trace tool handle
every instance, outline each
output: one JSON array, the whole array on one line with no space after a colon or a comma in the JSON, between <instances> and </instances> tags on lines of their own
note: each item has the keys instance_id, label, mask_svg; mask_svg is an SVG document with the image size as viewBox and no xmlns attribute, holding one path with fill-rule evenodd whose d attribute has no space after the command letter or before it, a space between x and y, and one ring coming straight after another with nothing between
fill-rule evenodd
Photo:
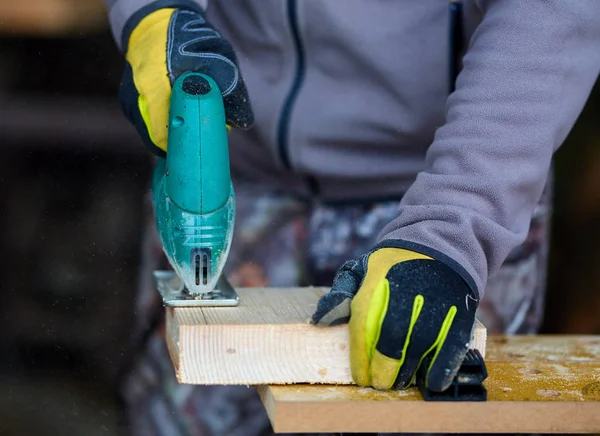
<instances>
[{"instance_id":1,"label":"tool handle","mask_svg":"<svg viewBox=\"0 0 600 436\"><path fill-rule=\"evenodd\" d=\"M207 214L218 210L228 201L230 194L230 167L225 113L221 92L215 82L208 76L198 73L185 73L175 81L171 94L168 131L168 150L166 160L166 188L169 198L180 208L190 213L199 214Z\"/></svg>"}]
</instances>

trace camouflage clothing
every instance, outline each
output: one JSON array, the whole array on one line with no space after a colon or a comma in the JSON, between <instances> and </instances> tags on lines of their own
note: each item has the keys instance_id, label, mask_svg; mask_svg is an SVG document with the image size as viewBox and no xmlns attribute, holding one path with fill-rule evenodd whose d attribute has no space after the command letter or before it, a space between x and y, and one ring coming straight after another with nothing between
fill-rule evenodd
<instances>
[{"instance_id":1,"label":"camouflage clothing","mask_svg":"<svg viewBox=\"0 0 600 436\"><path fill-rule=\"evenodd\" d=\"M378 233L397 214L397 201L363 205L311 205L267 188L247 183L237 183L236 188L237 205L235 235L226 271L233 286L279 286L330 285L337 269L346 259L363 254L373 246ZM197 386L181 385L177 383L170 358L165 344L161 303L151 280L152 270L167 267L153 222L149 220L146 232L137 312L139 332L150 332L149 336L139 335L136 359L123 385L123 393L132 434L149 436L220 435L252 436L273 434L267 416L255 391L246 387ZM499 272L490 277L485 297L481 304L478 316L492 332L527 333L536 332L541 322L546 270L550 208L548 191L538 205L526 243L513 252Z\"/></svg>"}]
</instances>

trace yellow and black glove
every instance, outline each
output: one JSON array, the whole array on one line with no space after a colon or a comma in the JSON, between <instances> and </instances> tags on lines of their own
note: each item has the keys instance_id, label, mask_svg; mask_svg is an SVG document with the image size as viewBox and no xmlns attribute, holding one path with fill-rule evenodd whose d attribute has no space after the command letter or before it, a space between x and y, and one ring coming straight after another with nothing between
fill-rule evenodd
<instances>
[{"instance_id":1,"label":"yellow and black glove","mask_svg":"<svg viewBox=\"0 0 600 436\"><path fill-rule=\"evenodd\" d=\"M189 1L180 1L172 3L186 6L177 8L145 9L132 16L125 28L123 42L125 50L126 64L119 92L119 99L126 116L135 127L150 150L159 155L164 155L167 150L167 131L169 104L172 85L181 74L192 71L206 74L215 80L223 96L227 124L231 127L246 129L253 124L253 114L246 87L240 71L234 50L228 41L206 21L202 10Z\"/></svg>"},{"instance_id":2,"label":"yellow and black glove","mask_svg":"<svg viewBox=\"0 0 600 436\"><path fill-rule=\"evenodd\" d=\"M448 388L455 376L469 347L479 300L473 282L462 268L440 254L444 262L410 250L395 247L392 240L380 244L367 254L345 263L336 274L331 291L321 298L312 319L313 323L319 325L334 325L349 322L350 340L350 362L353 381L360 386L371 386L378 389L404 388L414 384L420 370L427 388L440 392Z\"/></svg>"}]
</instances>

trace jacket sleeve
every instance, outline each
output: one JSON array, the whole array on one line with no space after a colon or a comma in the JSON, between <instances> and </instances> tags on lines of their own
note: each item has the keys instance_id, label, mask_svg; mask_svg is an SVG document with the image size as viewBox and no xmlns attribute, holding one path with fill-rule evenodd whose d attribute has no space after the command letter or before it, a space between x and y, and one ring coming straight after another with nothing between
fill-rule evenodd
<instances>
[{"instance_id":1,"label":"jacket sleeve","mask_svg":"<svg viewBox=\"0 0 600 436\"><path fill-rule=\"evenodd\" d=\"M145 16L151 12L162 8L177 7L188 7L194 9L200 8L205 11L209 0L104 0L108 12L109 22L113 37L120 50L124 51L127 44L128 37L133 27Z\"/></svg>"},{"instance_id":2,"label":"jacket sleeve","mask_svg":"<svg viewBox=\"0 0 600 436\"><path fill-rule=\"evenodd\" d=\"M528 232L532 215L547 180L553 154L563 142L583 108L600 70L600 0L492 0L477 2L483 18L470 39L454 92L447 99L445 124L438 128L426 155L426 169L420 172L400 204L398 217L381 231L380 240L394 239L395 244L430 253L438 252L453 260L468 272L482 297L488 275L500 266L513 248L523 242Z\"/></svg>"}]
</instances>

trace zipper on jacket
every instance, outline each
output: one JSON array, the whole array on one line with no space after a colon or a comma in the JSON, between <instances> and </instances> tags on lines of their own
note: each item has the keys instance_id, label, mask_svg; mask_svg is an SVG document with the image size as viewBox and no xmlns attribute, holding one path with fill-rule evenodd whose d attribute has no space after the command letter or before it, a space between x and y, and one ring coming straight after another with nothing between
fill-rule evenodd
<instances>
[{"instance_id":1,"label":"zipper on jacket","mask_svg":"<svg viewBox=\"0 0 600 436\"><path fill-rule=\"evenodd\" d=\"M464 50L464 42L463 6L461 0L454 0L450 2L450 21L449 30L450 28L449 41L449 92L451 93L455 91L456 81L458 75L462 67L462 57Z\"/></svg>"},{"instance_id":2,"label":"zipper on jacket","mask_svg":"<svg viewBox=\"0 0 600 436\"><path fill-rule=\"evenodd\" d=\"M291 169L288 145L288 137L290 120L292 108L297 97L303 81L305 72L305 57L301 39L299 34L297 18L297 0L287 0L287 14L295 49L297 62L295 74L292 86L284 104L279 122L277 140L280 160L287 169Z\"/></svg>"}]
</instances>

